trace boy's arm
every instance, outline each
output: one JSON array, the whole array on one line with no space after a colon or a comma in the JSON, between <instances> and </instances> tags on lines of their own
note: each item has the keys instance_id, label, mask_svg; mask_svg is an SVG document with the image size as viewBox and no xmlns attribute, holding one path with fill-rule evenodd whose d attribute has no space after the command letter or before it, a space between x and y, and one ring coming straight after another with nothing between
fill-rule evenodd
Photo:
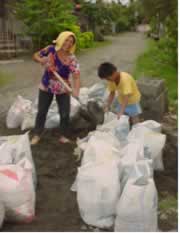
<instances>
[{"instance_id":1,"label":"boy's arm","mask_svg":"<svg viewBox=\"0 0 180 233\"><path fill-rule=\"evenodd\" d=\"M115 95L115 91L111 91L108 97L107 102L105 106L105 111L109 111L111 105Z\"/></svg>"},{"instance_id":2,"label":"boy's arm","mask_svg":"<svg viewBox=\"0 0 180 233\"><path fill-rule=\"evenodd\" d=\"M125 109L128 103L129 95L125 95L121 104L121 108L119 113L117 114L118 118L119 120L120 118L124 113L125 111Z\"/></svg>"}]
</instances>

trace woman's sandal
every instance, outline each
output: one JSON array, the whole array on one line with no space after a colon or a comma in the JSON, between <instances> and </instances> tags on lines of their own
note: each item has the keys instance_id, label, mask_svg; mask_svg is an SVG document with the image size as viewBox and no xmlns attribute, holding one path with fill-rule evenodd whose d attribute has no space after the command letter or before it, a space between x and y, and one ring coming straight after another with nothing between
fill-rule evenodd
<instances>
[{"instance_id":1,"label":"woman's sandal","mask_svg":"<svg viewBox=\"0 0 180 233\"><path fill-rule=\"evenodd\" d=\"M63 136L61 136L59 140L59 142L64 144L67 143L71 143L71 140Z\"/></svg>"}]
</instances>

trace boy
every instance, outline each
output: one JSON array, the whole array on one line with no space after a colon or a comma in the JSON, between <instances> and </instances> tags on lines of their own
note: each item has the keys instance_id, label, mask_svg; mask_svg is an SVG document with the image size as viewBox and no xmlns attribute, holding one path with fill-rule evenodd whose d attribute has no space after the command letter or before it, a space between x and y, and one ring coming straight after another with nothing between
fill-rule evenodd
<instances>
[{"instance_id":1,"label":"boy","mask_svg":"<svg viewBox=\"0 0 180 233\"><path fill-rule=\"evenodd\" d=\"M117 112L118 120L124 114L128 115L130 117L130 121L132 124L136 124L140 121L139 116L142 112L139 102L140 102L141 95L139 91L135 81L131 75L125 72L121 72L117 71L117 68L112 64L108 62L105 62L100 65L98 69L98 76L102 79L104 79L108 81L108 88L110 92L105 109L105 111L108 111L112 103L115 96L115 92L117 91L118 95L118 101L120 106L119 110L120 109L118 113Z\"/></svg>"}]
</instances>

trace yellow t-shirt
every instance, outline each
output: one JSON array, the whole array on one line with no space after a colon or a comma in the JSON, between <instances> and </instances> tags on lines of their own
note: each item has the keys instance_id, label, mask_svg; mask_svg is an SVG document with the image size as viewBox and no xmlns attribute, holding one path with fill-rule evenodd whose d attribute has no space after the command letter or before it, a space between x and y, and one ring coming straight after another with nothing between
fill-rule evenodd
<instances>
[{"instance_id":1,"label":"yellow t-shirt","mask_svg":"<svg viewBox=\"0 0 180 233\"><path fill-rule=\"evenodd\" d=\"M135 81L131 75L125 72L120 72L121 79L120 80L119 84L117 85L113 82L112 81L108 81L108 88L110 92L117 91L118 95L118 99L121 104L123 100L123 98L125 95L129 95L128 104L134 104L139 102L141 97L141 95L138 89L137 85Z\"/></svg>"}]
</instances>

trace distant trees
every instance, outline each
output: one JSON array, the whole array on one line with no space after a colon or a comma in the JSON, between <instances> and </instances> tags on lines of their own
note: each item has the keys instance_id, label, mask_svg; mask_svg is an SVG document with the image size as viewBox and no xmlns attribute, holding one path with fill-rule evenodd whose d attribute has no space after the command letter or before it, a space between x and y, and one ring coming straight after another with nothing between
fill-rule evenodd
<instances>
[{"instance_id":1,"label":"distant trees","mask_svg":"<svg viewBox=\"0 0 180 233\"><path fill-rule=\"evenodd\" d=\"M71 30L71 28L75 25L77 21L76 17L72 14L73 6L72 2L64 0L52 0L54 1L48 0L20 0L22 1L17 1L16 6L16 14L18 18L22 20L27 27L27 33L32 36L34 44L42 45L43 43L47 43L56 37L59 32L67 29Z\"/></svg>"},{"instance_id":2,"label":"distant trees","mask_svg":"<svg viewBox=\"0 0 180 233\"><path fill-rule=\"evenodd\" d=\"M106 3L105 1L101 0L97 0L96 3L91 3L93 2L89 1L80 0L82 5L81 11L81 15L85 17L87 19L88 27L93 31L96 33L98 27L103 34L110 33L112 33L112 31L117 32L127 30L134 26L135 23L134 18L134 12L132 9L131 4L129 7L125 6L123 6L120 2L116 3L112 1L112 3Z\"/></svg>"},{"instance_id":3,"label":"distant trees","mask_svg":"<svg viewBox=\"0 0 180 233\"><path fill-rule=\"evenodd\" d=\"M87 32L81 33L78 23L77 17L74 13L75 9L75 3L77 2L66 0L22 0L16 1L15 8L16 15L19 19L23 21L26 26L26 34L32 37L34 49L39 48L45 46L50 43L55 39L60 32L67 30L73 31L76 35L77 38L78 48L84 48L91 47L94 40L94 36L92 32Z\"/></svg>"},{"instance_id":4,"label":"distant trees","mask_svg":"<svg viewBox=\"0 0 180 233\"><path fill-rule=\"evenodd\" d=\"M149 21L151 25L153 31L159 35L161 34L162 38L158 46L159 46L164 50L165 54L169 54L170 60L170 62L173 62L177 67L177 50L178 28L178 21L177 17L178 1L176 0L155 0L157 1L151 0L138 0L138 2L143 5L142 6L144 11L144 17L146 17Z\"/></svg>"}]
</instances>

